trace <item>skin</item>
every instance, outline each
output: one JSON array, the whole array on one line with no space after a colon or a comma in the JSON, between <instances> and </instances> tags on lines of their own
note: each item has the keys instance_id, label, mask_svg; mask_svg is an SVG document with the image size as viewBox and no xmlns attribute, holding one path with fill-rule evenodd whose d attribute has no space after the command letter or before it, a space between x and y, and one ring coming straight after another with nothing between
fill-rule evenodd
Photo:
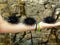
<instances>
[{"instance_id":1,"label":"skin","mask_svg":"<svg viewBox=\"0 0 60 45\"><path fill-rule=\"evenodd\" d=\"M28 25L22 24L24 23L15 24L11 24L5 21L1 16L0 14L0 33L14 33L26 31L31 31L36 29L36 24L30 26ZM55 27L60 26L60 22L57 22L53 24L49 24L42 22L40 22L40 29L51 28Z\"/></svg>"}]
</instances>

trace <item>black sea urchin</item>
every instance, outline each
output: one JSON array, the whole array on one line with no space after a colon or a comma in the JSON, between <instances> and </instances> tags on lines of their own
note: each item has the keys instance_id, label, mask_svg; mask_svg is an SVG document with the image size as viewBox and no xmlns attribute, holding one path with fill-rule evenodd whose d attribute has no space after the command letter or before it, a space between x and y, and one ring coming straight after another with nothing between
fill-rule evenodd
<instances>
[{"instance_id":1,"label":"black sea urchin","mask_svg":"<svg viewBox=\"0 0 60 45\"><path fill-rule=\"evenodd\" d=\"M19 23L19 19L16 15L12 15L8 17L8 22L14 24L15 24Z\"/></svg>"},{"instance_id":2,"label":"black sea urchin","mask_svg":"<svg viewBox=\"0 0 60 45\"><path fill-rule=\"evenodd\" d=\"M32 25L36 23L36 20L35 19L31 17L26 17L28 18L24 19L24 24L28 25Z\"/></svg>"},{"instance_id":3,"label":"black sea urchin","mask_svg":"<svg viewBox=\"0 0 60 45\"><path fill-rule=\"evenodd\" d=\"M49 16L45 18L44 17L44 22L49 23L55 23L56 21L56 19L50 16Z\"/></svg>"}]
</instances>

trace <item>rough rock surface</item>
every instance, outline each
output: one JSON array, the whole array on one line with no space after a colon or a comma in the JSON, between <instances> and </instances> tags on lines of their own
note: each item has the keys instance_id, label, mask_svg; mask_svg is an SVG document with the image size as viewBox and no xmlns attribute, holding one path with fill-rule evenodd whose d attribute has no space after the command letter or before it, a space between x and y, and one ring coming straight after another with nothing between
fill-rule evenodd
<instances>
[{"instance_id":1,"label":"rough rock surface","mask_svg":"<svg viewBox=\"0 0 60 45\"><path fill-rule=\"evenodd\" d=\"M18 15L15 16L21 16L21 18L20 18L20 22L22 22L23 23L23 21L26 17L33 17L34 19L36 19L37 23L43 20L43 18L45 18L46 16L52 15L54 13L55 17L57 16L58 13L60 13L60 0L22 0L22 1L21 0L0 0L0 15L2 15L3 18L7 20L8 16L10 16L11 14L13 14L13 13L18 13ZM9 42L10 45L41 45L42 44L42 45L59 45L60 44L60 29L55 29L54 27L53 29L45 29L40 32L37 31L27 31L27 32L20 32L20 33L12 34L12 33L9 33L9 34L0 34L0 41L1 43L5 43L7 45L7 42ZM54 8L57 7L55 12L53 12ZM57 21L60 21L60 16L59 19ZM4 39L6 39L6 41L4 42ZM6 38L7 35L9 36ZM9 39L7 39L7 38L9 38ZM58 6L57 5L58 5ZM3 41L2 41L3 40ZM8 40L9 40L9 41ZM9 41L10 41L10 42ZM58 42L59 42L59 43ZM11 44L12 43L12 44Z\"/></svg>"}]
</instances>

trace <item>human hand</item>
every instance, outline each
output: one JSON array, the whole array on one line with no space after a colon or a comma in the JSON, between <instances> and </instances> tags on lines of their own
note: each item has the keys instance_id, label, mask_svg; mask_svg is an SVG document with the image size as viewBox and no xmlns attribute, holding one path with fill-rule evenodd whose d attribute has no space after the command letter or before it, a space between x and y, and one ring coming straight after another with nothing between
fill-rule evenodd
<instances>
[{"instance_id":1,"label":"human hand","mask_svg":"<svg viewBox=\"0 0 60 45\"><path fill-rule=\"evenodd\" d=\"M55 27L60 26L60 22L53 23L51 24L43 22L38 23L40 24L40 28L42 29L47 28L51 28Z\"/></svg>"}]
</instances>

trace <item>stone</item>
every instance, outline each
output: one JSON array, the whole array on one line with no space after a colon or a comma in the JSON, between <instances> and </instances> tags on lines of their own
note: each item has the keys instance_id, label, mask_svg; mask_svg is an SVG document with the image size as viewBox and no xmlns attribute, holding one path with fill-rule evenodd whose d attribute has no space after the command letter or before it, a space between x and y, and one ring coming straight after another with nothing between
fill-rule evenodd
<instances>
[{"instance_id":1,"label":"stone","mask_svg":"<svg viewBox=\"0 0 60 45\"><path fill-rule=\"evenodd\" d=\"M23 44L28 45L32 45L31 38L30 40L28 40ZM33 40L33 44L36 45L38 44L38 40L36 39L32 39Z\"/></svg>"},{"instance_id":2,"label":"stone","mask_svg":"<svg viewBox=\"0 0 60 45\"><path fill-rule=\"evenodd\" d=\"M12 14L13 13L20 13L20 8L18 4L14 4L9 7L9 8Z\"/></svg>"},{"instance_id":3,"label":"stone","mask_svg":"<svg viewBox=\"0 0 60 45\"><path fill-rule=\"evenodd\" d=\"M44 4L45 3L49 1L47 0L39 0L39 4Z\"/></svg>"},{"instance_id":4,"label":"stone","mask_svg":"<svg viewBox=\"0 0 60 45\"><path fill-rule=\"evenodd\" d=\"M51 15L49 16L51 16L53 11L51 10L53 9L46 9L43 14L47 16Z\"/></svg>"},{"instance_id":5,"label":"stone","mask_svg":"<svg viewBox=\"0 0 60 45\"><path fill-rule=\"evenodd\" d=\"M8 1L6 0L0 0L0 3L6 3Z\"/></svg>"},{"instance_id":6,"label":"stone","mask_svg":"<svg viewBox=\"0 0 60 45\"><path fill-rule=\"evenodd\" d=\"M60 42L60 30L57 30L56 32L56 36L58 37L56 37L58 42Z\"/></svg>"},{"instance_id":7,"label":"stone","mask_svg":"<svg viewBox=\"0 0 60 45\"><path fill-rule=\"evenodd\" d=\"M26 15L32 15L30 16L34 15L38 15L38 11L41 9L42 11L44 9L43 5L38 4L37 6L37 2L35 5L34 2L29 3L31 2L27 3L29 2L25 3ZM42 6L42 7L41 8L41 6Z\"/></svg>"},{"instance_id":8,"label":"stone","mask_svg":"<svg viewBox=\"0 0 60 45\"><path fill-rule=\"evenodd\" d=\"M60 12L60 8L57 7L55 14L58 15Z\"/></svg>"},{"instance_id":9,"label":"stone","mask_svg":"<svg viewBox=\"0 0 60 45\"><path fill-rule=\"evenodd\" d=\"M52 5L50 4L46 4L45 7L47 9L51 9L52 7Z\"/></svg>"},{"instance_id":10,"label":"stone","mask_svg":"<svg viewBox=\"0 0 60 45\"><path fill-rule=\"evenodd\" d=\"M0 11L6 7L7 7L7 4L0 4Z\"/></svg>"},{"instance_id":11,"label":"stone","mask_svg":"<svg viewBox=\"0 0 60 45\"><path fill-rule=\"evenodd\" d=\"M28 40L29 39L31 39L31 34L26 34L24 38Z\"/></svg>"}]
</instances>

